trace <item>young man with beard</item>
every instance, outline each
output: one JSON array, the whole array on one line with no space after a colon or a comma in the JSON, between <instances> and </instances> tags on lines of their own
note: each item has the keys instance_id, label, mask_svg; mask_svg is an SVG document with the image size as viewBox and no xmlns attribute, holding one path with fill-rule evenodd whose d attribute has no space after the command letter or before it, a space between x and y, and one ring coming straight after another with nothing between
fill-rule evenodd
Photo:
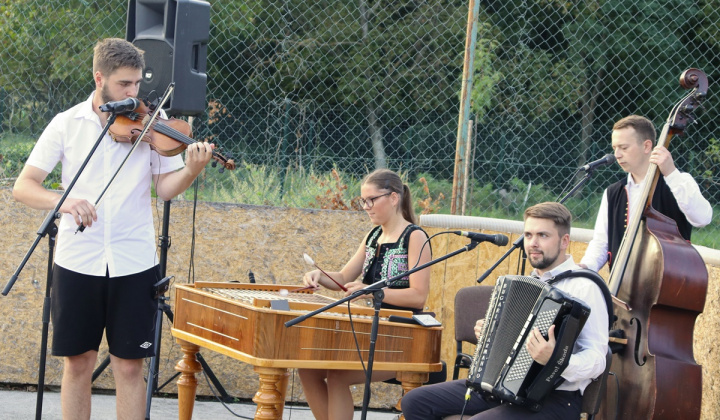
<instances>
[{"instance_id":1,"label":"young man with beard","mask_svg":"<svg viewBox=\"0 0 720 420\"><path fill-rule=\"evenodd\" d=\"M117 419L143 419L145 411L145 384L143 378L143 358L153 355L153 319L157 311L158 300L153 298L153 284L160 280L151 205L151 182L159 198L168 201L187 188L211 159L213 145L199 142L187 148L185 165L180 156L164 157L151 150L148 143L142 142L129 158L97 208L93 204L132 147L130 143L117 143L106 134L62 206L51 292L51 312L53 329L52 354L64 358L61 398L63 418L90 419L91 379L103 333L106 333L117 396ZM62 166L62 186L67 187L90 152L109 116L98 108L105 103L137 96L144 66L143 52L125 40L112 38L99 41L94 49L93 68L94 91L87 100L55 116L41 135L16 182L13 191L15 199L35 209L53 210L61 197L57 192L47 190L42 183L59 161ZM74 234L80 223L86 226L85 232Z\"/></svg>"},{"instance_id":2,"label":"young man with beard","mask_svg":"<svg viewBox=\"0 0 720 420\"><path fill-rule=\"evenodd\" d=\"M600 288L591 280L583 277L573 277L558 281L554 286L587 304L592 310L574 346L568 365L561 375L565 381L545 399L542 411L535 413L523 407L485 398L479 394L473 392L464 410L465 418L470 420L493 419L578 419L580 414L583 392L592 379L604 372L608 341L608 320L607 307ZM560 203L547 202L527 208L524 214L524 249L534 270L531 274L546 282L564 271L581 269L566 252L570 242L571 213ZM407 420L424 420L439 419L462 412L467 388L465 379L461 379L414 389L404 396L402 401L403 413ZM532 331L527 346L530 356L537 362L543 365L547 363L556 344L554 326L550 326L547 341L536 328ZM475 327L476 336L481 333L484 320L479 320Z\"/></svg>"}]
</instances>

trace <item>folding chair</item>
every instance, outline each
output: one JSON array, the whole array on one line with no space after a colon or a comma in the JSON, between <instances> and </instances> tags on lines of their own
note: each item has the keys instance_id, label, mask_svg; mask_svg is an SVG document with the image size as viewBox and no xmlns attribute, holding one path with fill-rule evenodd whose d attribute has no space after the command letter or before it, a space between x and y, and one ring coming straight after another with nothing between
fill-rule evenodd
<instances>
[{"instance_id":1,"label":"folding chair","mask_svg":"<svg viewBox=\"0 0 720 420\"><path fill-rule=\"evenodd\" d=\"M455 325L456 353L452 379L458 379L460 369L469 369L473 356L463 353L462 342L468 342L476 346L477 340L474 331L474 327L477 321L485 317L494 286L480 286L462 287L457 293L455 297L455 315L454 319Z\"/></svg>"}]
</instances>

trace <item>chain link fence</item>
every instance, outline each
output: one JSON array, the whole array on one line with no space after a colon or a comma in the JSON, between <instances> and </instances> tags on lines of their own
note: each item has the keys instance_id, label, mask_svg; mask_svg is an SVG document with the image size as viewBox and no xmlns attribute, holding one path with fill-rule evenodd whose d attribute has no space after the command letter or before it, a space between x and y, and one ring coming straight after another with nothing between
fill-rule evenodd
<instances>
[{"instance_id":1,"label":"chain link fence","mask_svg":"<svg viewBox=\"0 0 720 420\"><path fill-rule=\"evenodd\" d=\"M458 114L469 6L467 1L436 0L414 1L225 0L211 2L211 25L207 67L207 110L194 119L195 138L213 140L239 164L234 172L205 171L199 186L199 199L303 207L353 208L362 175L381 165L402 172L418 201L418 212L449 212L459 119ZM720 59L720 1L618 1L488 0L480 1L471 95L472 145L465 214L519 219L526 205L559 198L578 177L576 167L609 153L612 122L631 113L648 116L660 130L673 105L687 93L678 84L679 75L690 66L705 70L710 80L709 96L693 125L670 145L678 167L693 174L714 206L720 201L720 146L715 137L718 109L713 83ZM117 1L82 1L0 0L0 177L10 186L38 135L54 114L86 98L92 89L91 70L92 47L100 37L125 37L126 6ZM598 170L588 184L567 203L582 226L592 226L603 188L623 176L617 165ZM713 245L710 233L702 237L700 229L693 239Z\"/></svg>"}]
</instances>

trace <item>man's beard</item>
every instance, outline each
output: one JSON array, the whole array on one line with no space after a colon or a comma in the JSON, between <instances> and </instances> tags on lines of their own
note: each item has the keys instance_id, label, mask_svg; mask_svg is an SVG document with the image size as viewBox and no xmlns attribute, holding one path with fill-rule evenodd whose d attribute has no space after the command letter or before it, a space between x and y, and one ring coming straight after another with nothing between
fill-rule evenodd
<instances>
[{"instance_id":1,"label":"man's beard","mask_svg":"<svg viewBox=\"0 0 720 420\"><path fill-rule=\"evenodd\" d=\"M530 263L533 268L541 270L547 268L553 264L557 259L559 255L559 251L555 256L546 256L543 252L542 257L539 261L535 261L531 258L529 258Z\"/></svg>"},{"instance_id":2,"label":"man's beard","mask_svg":"<svg viewBox=\"0 0 720 420\"><path fill-rule=\"evenodd\" d=\"M109 93L109 91L107 88L107 84L105 84L101 89L101 98L103 102L103 103L107 103L113 101Z\"/></svg>"}]
</instances>

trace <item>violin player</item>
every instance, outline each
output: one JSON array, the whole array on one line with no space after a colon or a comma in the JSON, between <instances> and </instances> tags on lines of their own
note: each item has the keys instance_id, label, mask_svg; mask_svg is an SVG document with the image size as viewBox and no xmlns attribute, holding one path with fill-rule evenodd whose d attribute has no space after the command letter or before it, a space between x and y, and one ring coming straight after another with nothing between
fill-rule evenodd
<instances>
[{"instance_id":1,"label":"violin player","mask_svg":"<svg viewBox=\"0 0 720 420\"><path fill-rule=\"evenodd\" d=\"M697 183L690 174L681 172L676 168L671 154L666 147L660 145L653 147L656 137L656 131L651 121L643 116L631 115L617 121L614 125L611 136L613 151L619 165L628 174L623 179L609 186L604 192L596 220L593 237L579 265L598 272L607 262L612 268L613 258L617 253L626 229L630 222L629 218L635 206L644 204L638 202L646 180L646 174L651 163L657 165L662 175L659 179L653 197L652 205L654 209L676 221L680 235L689 242L693 227L704 227L712 221L712 206L702 195Z\"/></svg>"},{"instance_id":2,"label":"violin player","mask_svg":"<svg viewBox=\"0 0 720 420\"><path fill-rule=\"evenodd\" d=\"M161 200L169 200L188 188L211 158L214 145L198 142L187 148L185 164L179 155L168 157L160 155L144 142L138 145L97 208L90 201L98 197L133 145L114 141L106 134L60 209L61 219L52 276L51 303L51 318L53 326L52 355L64 357L61 396L63 418L89 419L91 415L91 378L104 331L107 338L115 384L117 419L144 419L146 401L142 359L154 355L153 319L157 311L158 299L152 294L153 286L160 278L151 205L151 182ZM62 196L43 187L42 182L60 161L62 170L62 185L66 188L91 150L110 115L99 110L100 105L137 96L144 66L143 52L127 41L115 38L100 40L94 47L93 74L95 89L87 100L55 116L39 138L14 186L14 198L34 209L53 210ZM74 234L80 224L87 228Z\"/></svg>"}]
</instances>

